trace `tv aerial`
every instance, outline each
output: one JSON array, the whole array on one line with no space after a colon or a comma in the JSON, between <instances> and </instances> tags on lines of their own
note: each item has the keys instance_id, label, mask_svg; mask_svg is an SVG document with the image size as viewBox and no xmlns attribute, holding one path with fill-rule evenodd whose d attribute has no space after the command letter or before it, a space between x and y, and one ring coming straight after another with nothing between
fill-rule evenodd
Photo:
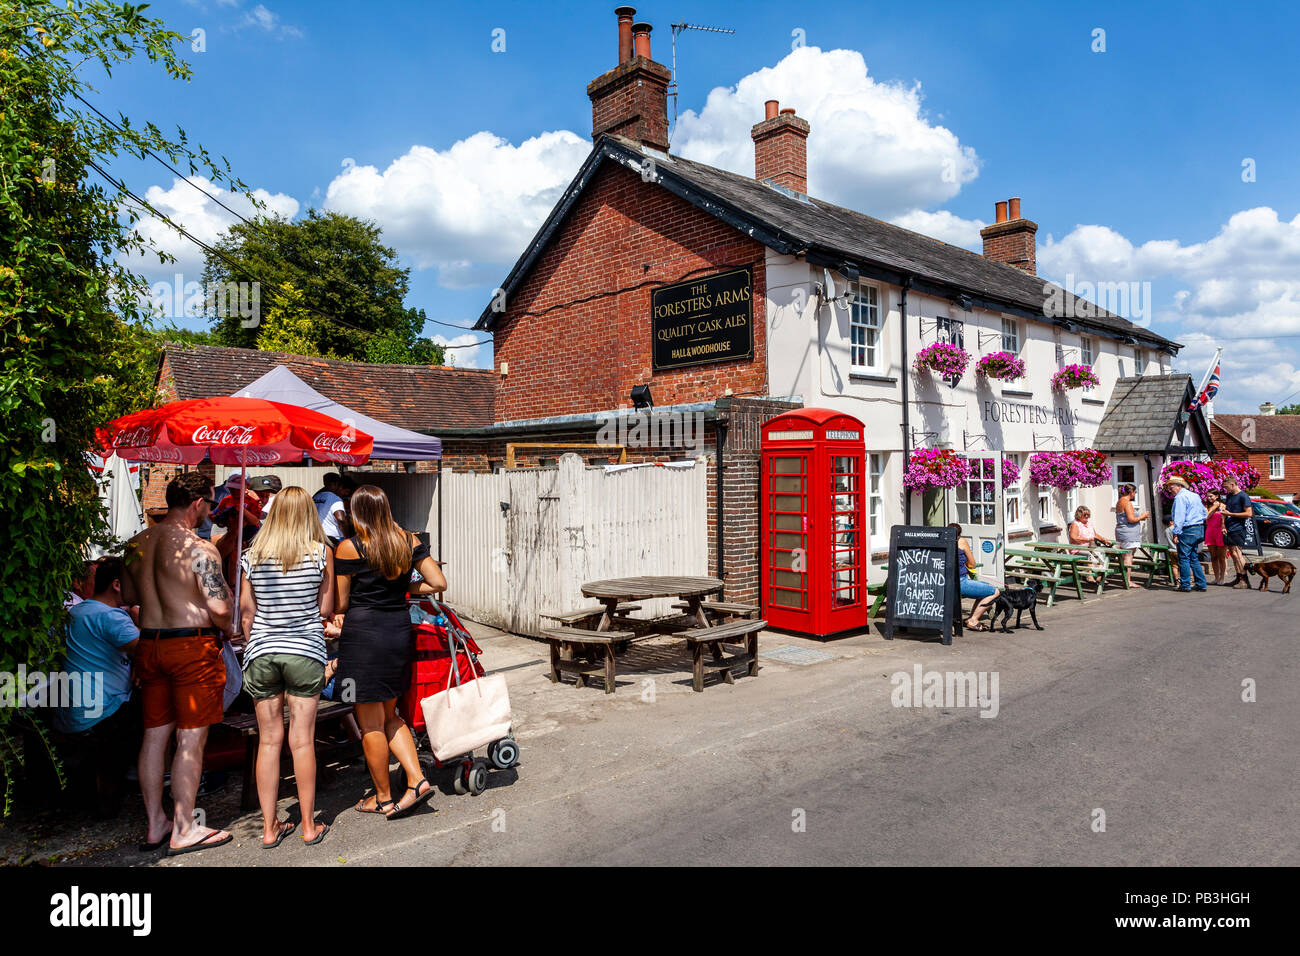
<instances>
[{"instance_id":1,"label":"tv aerial","mask_svg":"<svg viewBox=\"0 0 1300 956\"><path fill-rule=\"evenodd\" d=\"M679 33L690 30L730 35L734 35L735 31L732 29L713 26L698 25L681 22L671 24L672 50L672 66L670 83L668 89L668 94L673 100L673 129L675 133L677 118L677 101L678 89L676 59L676 41Z\"/></svg>"}]
</instances>

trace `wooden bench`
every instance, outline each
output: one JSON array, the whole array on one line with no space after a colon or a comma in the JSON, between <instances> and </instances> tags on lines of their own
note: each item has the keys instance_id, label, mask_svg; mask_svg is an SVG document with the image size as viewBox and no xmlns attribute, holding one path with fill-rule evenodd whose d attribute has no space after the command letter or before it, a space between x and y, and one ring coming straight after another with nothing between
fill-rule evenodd
<instances>
[{"instance_id":1,"label":"wooden bench","mask_svg":"<svg viewBox=\"0 0 1300 956\"><path fill-rule=\"evenodd\" d=\"M574 625L591 625L592 631L605 612L604 606L595 606L563 612L540 612L540 617L560 622L563 626ZM624 603L618 605L614 613L615 617L622 618L634 611L641 610L641 605Z\"/></svg>"},{"instance_id":2,"label":"wooden bench","mask_svg":"<svg viewBox=\"0 0 1300 956\"><path fill-rule=\"evenodd\" d=\"M693 690L702 693L705 668L720 671L724 682L734 684L731 668L741 664L748 664L747 676L757 676L758 633L768 625L763 619L740 619L709 627L699 627L683 632L692 654L693 678ZM745 652L724 655L719 646L720 642L741 639L745 641ZM713 660L705 662L703 651L707 645L713 652Z\"/></svg>"},{"instance_id":3,"label":"wooden bench","mask_svg":"<svg viewBox=\"0 0 1300 956\"><path fill-rule=\"evenodd\" d=\"M759 612L758 607L741 603L706 600L699 604L706 612L710 612L725 618L755 618ZM689 611L691 607L690 602L675 602L672 606L676 610Z\"/></svg>"},{"instance_id":4,"label":"wooden bench","mask_svg":"<svg viewBox=\"0 0 1300 956\"><path fill-rule=\"evenodd\" d=\"M227 716L221 724L242 736L246 740L240 803L241 812L256 809L258 802L255 780L255 768L259 737L257 715L240 713ZM338 721L353 713L353 705L349 703L321 700L316 714L316 726L318 730L323 722ZM289 722L289 715L286 708L284 719L286 729Z\"/></svg>"},{"instance_id":5,"label":"wooden bench","mask_svg":"<svg viewBox=\"0 0 1300 956\"><path fill-rule=\"evenodd\" d=\"M604 672L605 694L613 694L615 690L615 663L616 645L633 639L637 636L631 631L599 631L570 627L546 629L543 633L550 646L550 677L553 683L560 683L562 672L574 673L580 686L587 687L587 678L590 674ZM575 645L584 650L603 650L603 661L566 660L562 657L561 650L563 645Z\"/></svg>"}]
</instances>

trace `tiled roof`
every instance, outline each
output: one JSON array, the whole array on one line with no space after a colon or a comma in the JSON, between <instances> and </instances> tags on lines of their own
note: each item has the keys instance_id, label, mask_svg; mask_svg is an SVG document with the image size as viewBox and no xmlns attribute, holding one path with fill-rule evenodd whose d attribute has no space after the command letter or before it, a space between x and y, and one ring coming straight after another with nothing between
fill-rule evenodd
<instances>
[{"instance_id":1,"label":"tiled roof","mask_svg":"<svg viewBox=\"0 0 1300 956\"><path fill-rule=\"evenodd\" d=\"M1129 337L1156 347L1180 348L1177 343L1080 299L1039 277L976 253L836 205L774 187L761 181L676 156L664 157L625 137L610 135L602 138L502 287L508 292L519 282L604 158L638 168L647 157L656 161L655 171L661 184L715 215L722 217L777 251L806 255L810 262L820 259L915 279L919 292L929 283L939 295L960 291L995 306L1010 306L1044 318L1048 291L1056 289L1067 315L1079 315L1084 308L1089 317L1069 320L1077 326ZM490 330L497 315L489 305L474 327Z\"/></svg>"},{"instance_id":2,"label":"tiled roof","mask_svg":"<svg viewBox=\"0 0 1300 956\"><path fill-rule=\"evenodd\" d=\"M210 346L185 346L168 344L163 353L179 400L231 395L281 364L322 394L361 413L399 427L435 432L440 428L480 427L493 423L493 400L494 378L491 370L463 369L442 366L375 364L343 361L256 350Z\"/></svg>"},{"instance_id":3,"label":"tiled roof","mask_svg":"<svg viewBox=\"0 0 1300 956\"><path fill-rule=\"evenodd\" d=\"M1213 425L1223 430L1234 439L1252 450L1267 451L1300 451L1300 415L1262 415L1215 414ZM1251 434L1252 428L1247 428L1247 420L1253 422L1254 441L1245 441L1243 436Z\"/></svg>"},{"instance_id":4,"label":"tiled roof","mask_svg":"<svg viewBox=\"0 0 1300 956\"><path fill-rule=\"evenodd\" d=\"M1098 429L1093 445L1099 450L1109 452L1161 452L1173 444L1195 444L1197 433L1206 434L1201 410L1192 414L1195 432L1181 441L1175 440L1174 431L1186 403L1191 397L1191 377L1183 374L1152 375L1122 377L1116 382Z\"/></svg>"}]
</instances>

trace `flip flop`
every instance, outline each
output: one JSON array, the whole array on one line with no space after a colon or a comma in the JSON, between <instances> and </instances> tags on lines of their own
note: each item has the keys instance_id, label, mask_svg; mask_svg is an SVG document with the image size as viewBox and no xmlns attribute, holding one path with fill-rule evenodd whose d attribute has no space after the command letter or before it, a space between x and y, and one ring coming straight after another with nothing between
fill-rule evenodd
<instances>
[{"instance_id":1,"label":"flip flop","mask_svg":"<svg viewBox=\"0 0 1300 956\"><path fill-rule=\"evenodd\" d=\"M330 829L329 825L322 824L321 830L318 834L317 837L311 840L304 840L304 845L311 846L319 844L324 838Z\"/></svg>"},{"instance_id":2,"label":"flip flop","mask_svg":"<svg viewBox=\"0 0 1300 956\"><path fill-rule=\"evenodd\" d=\"M138 845L138 851L142 853L156 851L168 843L173 830L170 826L160 839L154 842L143 842Z\"/></svg>"},{"instance_id":3,"label":"flip flop","mask_svg":"<svg viewBox=\"0 0 1300 956\"><path fill-rule=\"evenodd\" d=\"M282 828L273 842L269 844L263 841L262 848L265 850L273 849L279 846L287 836L294 832L297 828L297 823L289 825L287 829Z\"/></svg>"},{"instance_id":4,"label":"flip flop","mask_svg":"<svg viewBox=\"0 0 1300 956\"><path fill-rule=\"evenodd\" d=\"M434 788L428 783L427 778L421 778L414 787L407 786L407 791L414 791L418 794L416 800L410 805L404 808L399 806L386 816L390 820L399 819L410 815L419 807L425 804L434 795ZM419 788L422 783L428 785L428 789L420 794Z\"/></svg>"},{"instance_id":5,"label":"flip flop","mask_svg":"<svg viewBox=\"0 0 1300 956\"><path fill-rule=\"evenodd\" d=\"M224 839L213 842L209 842L219 831L214 830L199 841L186 847L176 848L169 846L167 850L167 856L177 856L221 846L232 842L233 836L228 833Z\"/></svg>"}]
</instances>

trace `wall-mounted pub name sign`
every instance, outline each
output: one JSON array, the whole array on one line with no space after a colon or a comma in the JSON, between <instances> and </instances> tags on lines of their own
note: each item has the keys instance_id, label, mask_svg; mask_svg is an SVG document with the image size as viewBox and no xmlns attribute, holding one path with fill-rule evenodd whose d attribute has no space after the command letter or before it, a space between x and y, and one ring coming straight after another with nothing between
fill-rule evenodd
<instances>
[{"instance_id":1,"label":"wall-mounted pub name sign","mask_svg":"<svg viewBox=\"0 0 1300 956\"><path fill-rule=\"evenodd\" d=\"M659 288L652 293L652 353L653 371L751 358L753 353L752 271L747 267L701 277Z\"/></svg>"}]
</instances>

